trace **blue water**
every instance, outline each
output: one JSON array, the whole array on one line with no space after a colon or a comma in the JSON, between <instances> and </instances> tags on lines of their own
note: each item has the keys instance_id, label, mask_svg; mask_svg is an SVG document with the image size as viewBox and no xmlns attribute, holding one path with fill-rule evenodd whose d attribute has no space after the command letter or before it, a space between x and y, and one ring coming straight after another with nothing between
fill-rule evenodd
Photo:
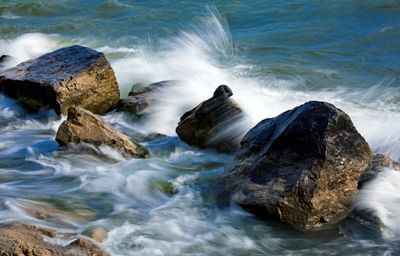
<instances>
[{"instance_id":1,"label":"blue water","mask_svg":"<svg viewBox=\"0 0 400 256\"><path fill-rule=\"evenodd\" d=\"M153 157L147 160L124 160L115 152L106 148L97 149L99 153L58 152L54 136L61 121L51 112L30 116L16 103L0 94L0 222L19 220L84 234L91 228L102 227L107 231L108 238L100 244L113 255L396 255L400 252L399 240L400 206L398 198L400 174L390 169L360 191L355 206L369 210L380 218L380 226L353 217L319 232L302 233L275 221L262 221L233 206L228 209L218 209L201 194L232 160L230 156L188 147L177 138L174 130L181 114L209 97L219 84L227 84L233 89L234 97L250 117L249 128L261 120L313 99L329 101L347 112L374 151L387 154L400 161L400 4L399 0L381 1L255 1L205 1L201 2L175 1L43 1L0 1L0 54L8 54L14 57L0 68L4 69L64 46L80 43L105 53L115 71L122 95L126 96L132 84L174 79L187 81L183 86L161 92L158 102L148 110L148 119L138 121L123 114L111 113L103 118L128 135L137 138L152 132L164 133L169 137L142 142L152 151ZM28 209L44 206L55 215L51 219L40 220L28 215ZM166 182L178 192L173 195L166 194L160 185Z\"/></svg>"}]
</instances>

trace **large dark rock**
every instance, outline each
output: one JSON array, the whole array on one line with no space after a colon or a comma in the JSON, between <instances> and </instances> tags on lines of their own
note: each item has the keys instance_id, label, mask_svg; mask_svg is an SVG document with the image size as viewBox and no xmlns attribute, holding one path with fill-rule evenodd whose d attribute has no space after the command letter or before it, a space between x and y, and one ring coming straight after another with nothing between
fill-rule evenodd
<instances>
[{"instance_id":1,"label":"large dark rock","mask_svg":"<svg viewBox=\"0 0 400 256\"><path fill-rule=\"evenodd\" d=\"M109 125L103 122L89 111L81 108L71 107L68 112L68 118L60 126L57 132L56 139L59 144L63 146L67 145L69 143L86 143L98 146L103 145L118 149L124 156L130 156L136 158L146 158L149 154L148 150L139 144L135 142Z\"/></svg>"},{"instance_id":2,"label":"large dark rock","mask_svg":"<svg viewBox=\"0 0 400 256\"><path fill-rule=\"evenodd\" d=\"M79 106L87 109L97 114L102 114L115 107L119 99L119 88L113 70L103 54L94 50L81 46L76 45L63 48L34 59L21 63L15 67L6 70L0 73L0 90L10 97L17 99L20 102L31 112L36 112L43 108L46 109L50 108L55 110L59 114L66 114L69 107L74 106Z\"/></svg>"},{"instance_id":3,"label":"large dark rock","mask_svg":"<svg viewBox=\"0 0 400 256\"><path fill-rule=\"evenodd\" d=\"M240 122L245 120L243 112L237 103L233 100L229 98L233 95L232 91L227 85L221 85L216 90L211 98L201 103L191 110L187 112L181 117L177 127L176 132L181 140L191 145L197 146L201 148L209 148L228 153L235 152L239 147L240 141L244 134L243 128Z\"/></svg>"},{"instance_id":4,"label":"large dark rock","mask_svg":"<svg viewBox=\"0 0 400 256\"><path fill-rule=\"evenodd\" d=\"M76 237L72 242L65 246L54 243L50 243L48 239L56 239L60 234L48 229L36 227L36 226L19 223L9 223L0 225L0 255L12 255L41 256L67 256L80 255L103 256L108 256L109 254L104 251L98 246L89 240L82 237ZM70 238L75 238L67 234L62 234Z\"/></svg>"},{"instance_id":5,"label":"large dark rock","mask_svg":"<svg viewBox=\"0 0 400 256\"><path fill-rule=\"evenodd\" d=\"M180 81L172 80L166 80L168 81L163 81L151 84L145 87L137 86L133 86L129 93L128 97L119 100L117 107L117 111L123 111L128 112L135 115L139 115L143 113L145 109L152 105L157 99L157 92L163 88L168 87L177 83Z\"/></svg>"},{"instance_id":6,"label":"large dark rock","mask_svg":"<svg viewBox=\"0 0 400 256\"><path fill-rule=\"evenodd\" d=\"M263 120L248 132L242 140L240 149L236 155L234 165L218 178L214 186L214 190L217 194L219 201L227 203L231 199L245 209L261 217L273 217L281 221L298 227L302 229L309 229L325 223L330 223L340 219L351 206L353 197L357 190L357 185L360 175L364 172L371 160L371 151L366 141L357 131L348 115L334 106L323 102L312 101L285 112L276 117Z\"/></svg>"}]
</instances>

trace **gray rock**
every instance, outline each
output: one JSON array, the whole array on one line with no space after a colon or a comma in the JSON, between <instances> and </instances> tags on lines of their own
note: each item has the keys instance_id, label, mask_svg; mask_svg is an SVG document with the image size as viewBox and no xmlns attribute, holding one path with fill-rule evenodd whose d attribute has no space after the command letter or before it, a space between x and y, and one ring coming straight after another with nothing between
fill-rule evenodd
<instances>
[{"instance_id":1,"label":"gray rock","mask_svg":"<svg viewBox=\"0 0 400 256\"><path fill-rule=\"evenodd\" d=\"M175 80L166 80L168 81L163 81L151 84L145 87L142 87L141 84L135 84L132 88L130 92L128 97L119 100L117 107L117 111L123 112L127 112L135 115L139 115L143 113L144 110L153 104L157 99L157 92L161 89L175 84L179 82Z\"/></svg>"}]
</instances>

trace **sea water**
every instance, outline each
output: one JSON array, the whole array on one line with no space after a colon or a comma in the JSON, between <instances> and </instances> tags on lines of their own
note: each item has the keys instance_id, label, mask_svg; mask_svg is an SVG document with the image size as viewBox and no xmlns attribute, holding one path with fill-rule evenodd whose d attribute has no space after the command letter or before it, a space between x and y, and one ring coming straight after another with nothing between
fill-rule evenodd
<instances>
[{"instance_id":1,"label":"sea water","mask_svg":"<svg viewBox=\"0 0 400 256\"><path fill-rule=\"evenodd\" d=\"M304 233L272 220L261 220L235 206L221 209L208 200L204 193L212 182L232 161L232 156L188 146L177 138L175 129L182 114L210 96L219 84L228 84L233 91L233 99L239 103L249 117L246 130L265 118L272 117L310 100L328 101L349 114L358 130L366 139L375 153L383 153L400 161L400 4L399 0L377 1L204 1L159 1L1 0L0 5L0 53L13 56L0 67L4 69L64 46L79 44L104 52L115 72L122 96L126 96L134 83L146 84L171 79L183 82L159 91L156 103L146 110L146 118L138 120L122 113L110 113L102 118L129 136L139 138L155 131L168 136L142 141L152 154L152 158L124 160L115 150L104 147L84 151L73 149L58 152L55 137L58 127L66 117L59 118L51 111L29 115L13 100L0 94L0 223L15 220L46 226L64 232L83 234L97 226L107 230L107 237L100 245L113 255L395 255L400 252L400 198L400 173L386 169L359 191L353 206L379 218L379 224L353 217L318 231ZM53 214L50 219L33 218L28 212L33 208L44 208Z\"/></svg>"}]
</instances>

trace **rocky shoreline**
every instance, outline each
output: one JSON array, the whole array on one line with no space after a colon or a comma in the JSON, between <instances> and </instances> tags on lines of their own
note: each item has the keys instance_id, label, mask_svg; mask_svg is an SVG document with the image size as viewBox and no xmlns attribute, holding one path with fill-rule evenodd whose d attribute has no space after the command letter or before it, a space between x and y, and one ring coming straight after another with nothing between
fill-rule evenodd
<instances>
[{"instance_id":1,"label":"rocky shoreline","mask_svg":"<svg viewBox=\"0 0 400 256\"><path fill-rule=\"evenodd\" d=\"M181 140L192 146L234 155L234 161L212 185L208 192L218 205L223 207L233 203L262 218L273 218L303 230L310 230L340 221L350 213L353 200L358 188L384 168L400 169L400 164L383 155L373 155L368 144L355 127L347 114L333 105L325 102L311 101L274 117L263 120L250 130L244 130L242 123L246 123L246 114L234 99L234 92L226 85L219 85L212 96L182 115L177 122L176 133ZM95 147L106 146L117 150L124 158L151 158L151 152L138 142L138 138L128 137L98 117L112 110L129 113L140 117L157 99L157 91L180 81L164 81L152 84L138 90L134 88L127 98L121 99L114 72L103 54L85 47L75 45L55 51L0 72L0 92L18 101L28 112L53 111L59 116L67 114L67 119L60 125L55 139L59 145L58 150L63 150L71 145L88 144ZM109 255L93 241L73 234L59 234L47 229L21 223L5 223L0 228L0 255ZM42 237L53 238L61 236L71 241L62 245L49 242Z\"/></svg>"}]
</instances>

